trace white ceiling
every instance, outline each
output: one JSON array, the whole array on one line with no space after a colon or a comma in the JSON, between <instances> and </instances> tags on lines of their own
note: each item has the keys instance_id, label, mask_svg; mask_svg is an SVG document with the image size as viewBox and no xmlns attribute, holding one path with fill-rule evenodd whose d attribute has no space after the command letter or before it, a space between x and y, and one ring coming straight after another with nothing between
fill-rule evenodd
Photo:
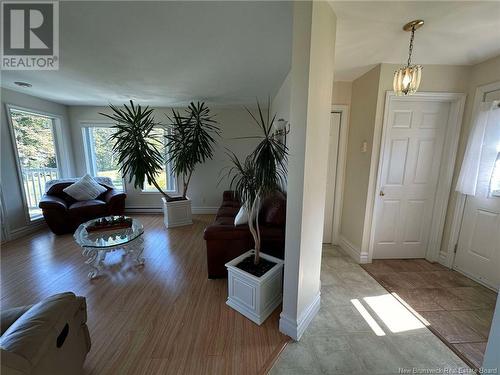
<instances>
[{"instance_id":1,"label":"white ceiling","mask_svg":"<svg viewBox=\"0 0 500 375\"><path fill-rule=\"evenodd\" d=\"M292 16L291 2L239 1L234 2L106 1L97 2L77 1L60 1L60 71L2 71L1 86L69 105L92 105L121 104L131 99L154 106L171 106L184 105L191 100L204 100L214 105L248 104L275 94L290 68ZM335 81L351 81L381 62L402 64L406 61L409 35L400 28L409 20L423 18L426 24L416 34L413 61L422 64L474 64L500 54L500 2L410 1L369 2L353 1L330 1L338 18L336 50ZM32 88L24 89L14 85L14 80L32 83Z\"/></svg>"},{"instance_id":2,"label":"white ceiling","mask_svg":"<svg viewBox=\"0 0 500 375\"><path fill-rule=\"evenodd\" d=\"M337 16L335 75L335 81L350 81L360 76L380 62L404 64L407 58L410 34L402 30L403 24L414 19L424 19L425 25L415 33L413 61L420 64L438 64L471 65L500 54L500 1L476 1L468 2L446 1L391 1L387 2L329 1Z\"/></svg>"},{"instance_id":3,"label":"white ceiling","mask_svg":"<svg viewBox=\"0 0 500 375\"><path fill-rule=\"evenodd\" d=\"M264 99L275 94L290 68L292 15L292 5L288 2L178 2L142 1L108 2L60 1L60 71L3 71L1 86L68 105L95 105L120 104L131 99L154 106L169 106L184 105L191 100L204 100L215 105L243 104L254 103L256 97ZM33 84L32 88L22 89L14 85L13 81L25 81Z\"/></svg>"}]
</instances>

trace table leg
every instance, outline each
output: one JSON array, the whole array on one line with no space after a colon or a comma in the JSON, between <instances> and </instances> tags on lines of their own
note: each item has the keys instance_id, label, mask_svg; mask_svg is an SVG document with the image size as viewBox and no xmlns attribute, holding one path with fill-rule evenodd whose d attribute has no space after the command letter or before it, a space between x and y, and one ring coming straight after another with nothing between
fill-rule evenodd
<instances>
[{"instance_id":1,"label":"table leg","mask_svg":"<svg viewBox=\"0 0 500 375\"><path fill-rule=\"evenodd\" d=\"M98 276L99 273L103 266L103 260L104 260L102 256L104 252L99 251L99 250L95 248L91 248L83 247L82 255L89 258L84 262L87 264L93 269L88 274L88 279L92 279Z\"/></svg>"},{"instance_id":2,"label":"table leg","mask_svg":"<svg viewBox=\"0 0 500 375\"><path fill-rule=\"evenodd\" d=\"M138 265L144 265L145 261L145 259L141 256L144 250L144 240L143 236L141 236L136 239L128 244L128 253L133 255Z\"/></svg>"}]
</instances>

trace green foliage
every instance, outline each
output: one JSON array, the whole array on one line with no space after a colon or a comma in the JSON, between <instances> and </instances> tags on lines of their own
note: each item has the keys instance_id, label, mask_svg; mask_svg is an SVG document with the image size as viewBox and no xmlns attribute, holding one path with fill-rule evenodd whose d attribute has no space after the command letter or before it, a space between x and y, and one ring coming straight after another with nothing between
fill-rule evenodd
<instances>
[{"instance_id":1,"label":"green foliage","mask_svg":"<svg viewBox=\"0 0 500 375\"><path fill-rule=\"evenodd\" d=\"M183 196L185 199L191 176L197 164L203 163L207 160L212 159L216 142L216 137L220 137L220 130L217 122L210 113L210 109L203 103L198 102L197 104L191 102L189 106L185 111L185 116L181 115L179 111L172 109L172 113L171 117L168 116L170 132L165 136L167 140L166 145L168 151L167 162L171 163L173 173L179 176L183 175Z\"/></svg>"},{"instance_id":2,"label":"green foliage","mask_svg":"<svg viewBox=\"0 0 500 375\"><path fill-rule=\"evenodd\" d=\"M162 171L163 165L163 155L160 150L161 140L158 139L159 134L156 128L158 124L154 122L153 110L147 106L143 109L140 105L134 106L133 100L130 100L130 106L124 105L124 109L109 105L114 114L110 115L103 113L99 113L117 123L112 127L116 130L110 138L114 143L114 152L117 154L121 172L123 176L128 176L131 183L134 179L134 187L143 189L146 181L150 184L153 184L163 196L170 200L172 199L158 185L155 180L156 176Z\"/></svg>"},{"instance_id":3,"label":"green foliage","mask_svg":"<svg viewBox=\"0 0 500 375\"><path fill-rule=\"evenodd\" d=\"M259 262L261 244L258 217L258 212L261 199L277 190L281 190L284 185L287 171L287 165L288 149L273 132L275 116L270 117L270 99L268 105L267 115L265 117L258 101L257 100L258 113L256 117L247 107L246 109L254 120L260 132L258 136L238 138L242 139L260 139L255 149L242 163L233 152L227 152L232 165L229 169L226 176L230 181L230 187L248 211L249 223L249 229L254 239L255 245L255 264Z\"/></svg>"},{"instance_id":4,"label":"green foliage","mask_svg":"<svg viewBox=\"0 0 500 375\"><path fill-rule=\"evenodd\" d=\"M28 113L16 110L11 110L12 122L14 130L20 162L23 168L57 168L54 138L52 132L52 120L49 118Z\"/></svg>"},{"instance_id":5,"label":"green foliage","mask_svg":"<svg viewBox=\"0 0 500 375\"><path fill-rule=\"evenodd\" d=\"M96 161L97 166L99 171L112 171L117 169L117 163L113 147L110 147L110 139L116 129L110 128L99 127L95 127L90 129L92 132L92 136L94 149L94 153Z\"/></svg>"}]
</instances>

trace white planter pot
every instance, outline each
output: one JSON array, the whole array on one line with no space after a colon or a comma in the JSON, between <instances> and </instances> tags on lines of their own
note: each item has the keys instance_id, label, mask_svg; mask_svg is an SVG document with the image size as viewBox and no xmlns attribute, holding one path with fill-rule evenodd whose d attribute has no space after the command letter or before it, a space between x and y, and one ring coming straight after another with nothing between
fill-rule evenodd
<instances>
[{"instance_id":1,"label":"white planter pot","mask_svg":"<svg viewBox=\"0 0 500 375\"><path fill-rule=\"evenodd\" d=\"M192 218L191 199L167 202L165 198L162 198L163 205L164 221L166 228L171 228L186 225L192 224Z\"/></svg>"},{"instance_id":2,"label":"white planter pot","mask_svg":"<svg viewBox=\"0 0 500 375\"><path fill-rule=\"evenodd\" d=\"M254 250L251 250L225 264L228 271L228 295L227 304L260 326L282 301L282 279L284 262L280 259L261 253L260 257L276 263L277 264L261 277L257 277L235 266L250 255L255 254Z\"/></svg>"}]
</instances>

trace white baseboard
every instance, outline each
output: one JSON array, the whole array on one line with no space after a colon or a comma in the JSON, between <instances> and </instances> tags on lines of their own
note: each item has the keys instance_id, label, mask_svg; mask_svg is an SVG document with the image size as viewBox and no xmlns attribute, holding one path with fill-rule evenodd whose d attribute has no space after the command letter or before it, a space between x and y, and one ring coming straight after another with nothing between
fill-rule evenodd
<instances>
[{"instance_id":1,"label":"white baseboard","mask_svg":"<svg viewBox=\"0 0 500 375\"><path fill-rule=\"evenodd\" d=\"M342 249L358 263L369 263L368 253L362 253L361 250L354 245L349 241L342 235L338 236L340 237L339 244Z\"/></svg>"},{"instance_id":2,"label":"white baseboard","mask_svg":"<svg viewBox=\"0 0 500 375\"><path fill-rule=\"evenodd\" d=\"M282 312L280 315L279 330L296 341L300 340L300 339L307 328L320 309L320 303L321 299L319 291L311 304L310 304L297 321L287 316Z\"/></svg>"},{"instance_id":3,"label":"white baseboard","mask_svg":"<svg viewBox=\"0 0 500 375\"><path fill-rule=\"evenodd\" d=\"M9 231L8 236L8 238L6 242L14 240L25 236L35 232L45 227L47 227L46 223L43 219L38 221L34 222L22 227L14 229Z\"/></svg>"},{"instance_id":4,"label":"white baseboard","mask_svg":"<svg viewBox=\"0 0 500 375\"><path fill-rule=\"evenodd\" d=\"M129 206L125 208L125 213L136 214L162 214L163 212L161 207L143 207L133 206ZM218 210L218 207L192 207L192 214L216 214Z\"/></svg>"}]
</instances>

